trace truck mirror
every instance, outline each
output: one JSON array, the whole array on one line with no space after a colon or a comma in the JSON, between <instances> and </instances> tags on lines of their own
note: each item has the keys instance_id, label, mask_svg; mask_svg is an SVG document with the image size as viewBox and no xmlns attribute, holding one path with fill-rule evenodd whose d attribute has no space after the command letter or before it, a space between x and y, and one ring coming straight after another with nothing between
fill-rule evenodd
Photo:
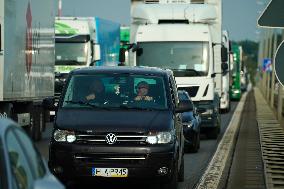
<instances>
[{"instance_id":1,"label":"truck mirror","mask_svg":"<svg viewBox=\"0 0 284 189\"><path fill-rule=\"evenodd\" d=\"M141 56L143 53L143 48L138 48L137 53L138 56Z\"/></svg>"},{"instance_id":2,"label":"truck mirror","mask_svg":"<svg viewBox=\"0 0 284 189\"><path fill-rule=\"evenodd\" d=\"M228 64L224 62L222 62L221 67L223 72L227 71L228 69Z\"/></svg>"},{"instance_id":3,"label":"truck mirror","mask_svg":"<svg viewBox=\"0 0 284 189\"><path fill-rule=\"evenodd\" d=\"M222 46L221 51L221 58L223 63L228 61L228 49L226 47Z\"/></svg>"},{"instance_id":4,"label":"truck mirror","mask_svg":"<svg viewBox=\"0 0 284 189\"><path fill-rule=\"evenodd\" d=\"M126 50L123 48L121 48L120 51L119 57L119 61L120 63L124 63L125 61L125 54Z\"/></svg>"},{"instance_id":5,"label":"truck mirror","mask_svg":"<svg viewBox=\"0 0 284 189\"><path fill-rule=\"evenodd\" d=\"M137 56L141 56L143 53L143 48L139 47L137 44L133 44L132 48L132 52L136 52L137 54Z\"/></svg>"},{"instance_id":6,"label":"truck mirror","mask_svg":"<svg viewBox=\"0 0 284 189\"><path fill-rule=\"evenodd\" d=\"M48 97L50 98L45 98L42 103L42 106L46 109L52 111L57 110L57 106L55 104L55 98Z\"/></svg>"},{"instance_id":7,"label":"truck mirror","mask_svg":"<svg viewBox=\"0 0 284 189\"><path fill-rule=\"evenodd\" d=\"M93 60L94 62L97 61L101 60L101 49L99 44L94 44L93 49L94 51L93 56Z\"/></svg>"}]
</instances>

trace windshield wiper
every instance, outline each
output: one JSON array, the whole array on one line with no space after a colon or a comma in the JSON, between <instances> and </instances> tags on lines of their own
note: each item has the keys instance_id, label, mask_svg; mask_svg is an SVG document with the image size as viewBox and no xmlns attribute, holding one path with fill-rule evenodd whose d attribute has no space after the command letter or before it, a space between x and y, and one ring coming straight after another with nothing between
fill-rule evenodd
<instances>
[{"instance_id":1,"label":"windshield wiper","mask_svg":"<svg viewBox=\"0 0 284 189\"><path fill-rule=\"evenodd\" d=\"M77 104L82 105L86 105L92 108L98 109L111 110L117 107L113 107L99 106L97 105L89 102L79 101L65 101L66 103Z\"/></svg>"},{"instance_id":2,"label":"windshield wiper","mask_svg":"<svg viewBox=\"0 0 284 189\"><path fill-rule=\"evenodd\" d=\"M55 64L56 65L67 65L71 66L74 65L72 66L77 65L81 65L84 63L80 62L79 62L75 60L57 60Z\"/></svg>"},{"instance_id":3,"label":"windshield wiper","mask_svg":"<svg viewBox=\"0 0 284 189\"><path fill-rule=\"evenodd\" d=\"M122 109L133 110L138 110L149 111L153 111L160 110L162 109L150 108L137 107L122 105L121 105L118 107Z\"/></svg>"},{"instance_id":4,"label":"windshield wiper","mask_svg":"<svg viewBox=\"0 0 284 189\"><path fill-rule=\"evenodd\" d=\"M73 104L86 105L91 107L96 108L98 107L98 106L94 104L88 102L80 101L66 101L64 102Z\"/></svg>"}]
</instances>

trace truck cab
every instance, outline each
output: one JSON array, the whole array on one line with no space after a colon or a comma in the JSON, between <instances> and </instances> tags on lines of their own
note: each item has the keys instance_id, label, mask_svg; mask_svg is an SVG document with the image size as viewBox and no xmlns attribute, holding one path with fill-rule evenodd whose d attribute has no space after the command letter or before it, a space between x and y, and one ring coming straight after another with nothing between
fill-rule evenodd
<instances>
[{"instance_id":1,"label":"truck cab","mask_svg":"<svg viewBox=\"0 0 284 189\"><path fill-rule=\"evenodd\" d=\"M131 56L130 62L134 65L141 66L151 66L172 69L179 89L186 90L197 107L204 108L208 110L202 114L204 120L202 126L202 130L205 130L211 138L217 138L219 132L220 122L219 110L221 93L221 77L222 73L221 66L221 3L193 4L186 2L172 2L160 1L152 2L148 1L140 2L134 1L132 5L132 11L131 16L132 20L131 27L131 43L135 44Z\"/></svg>"},{"instance_id":2,"label":"truck cab","mask_svg":"<svg viewBox=\"0 0 284 189\"><path fill-rule=\"evenodd\" d=\"M55 95L59 96L68 74L72 70L79 68L93 66L114 66L118 64L120 45L120 25L117 23L99 18L89 17L56 17L55 24L55 54L56 52L55 61Z\"/></svg>"}]
</instances>

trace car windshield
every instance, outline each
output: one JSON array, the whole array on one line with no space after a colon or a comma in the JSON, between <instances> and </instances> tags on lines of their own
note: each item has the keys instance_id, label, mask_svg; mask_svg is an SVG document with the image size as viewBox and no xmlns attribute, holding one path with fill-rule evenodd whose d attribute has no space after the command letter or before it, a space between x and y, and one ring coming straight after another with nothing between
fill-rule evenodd
<instances>
[{"instance_id":1,"label":"car windshield","mask_svg":"<svg viewBox=\"0 0 284 189\"><path fill-rule=\"evenodd\" d=\"M183 77L208 76L209 64L209 42L162 42L164 43L158 42L142 42L138 44L139 48L143 48L143 53L141 55L137 55L137 65L140 66L161 67L162 68L173 69L175 76Z\"/></svg>"},{"instance_id":2,"label":"car windshield","mask_svg":"<svg viewBox=\"0 0 284 189\"><path fill-rule=\"evenodd\" d=\"M63 108L83 108L106 109L123 109L152 110L166 110L168 106L164 81L163 77L148 75L122 74L104 74L102 75L73 75L68 84L62 105Z\"/></svg>"}]
</instances>

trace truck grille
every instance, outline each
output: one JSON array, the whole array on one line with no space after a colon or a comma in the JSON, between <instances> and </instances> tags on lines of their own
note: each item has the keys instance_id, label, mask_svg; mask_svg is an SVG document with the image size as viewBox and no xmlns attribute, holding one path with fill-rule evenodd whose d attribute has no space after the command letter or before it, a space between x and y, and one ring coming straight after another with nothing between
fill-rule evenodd
<instances>
[{"instance_id":1,"label":"truck grille","mask_svg":"<svg viewBox=\"0 0 284 189\"><path fill-rule=\"evenodd\" d=\"M195 97L196 96L199 89L199 86L194 86L190 87L181 87L177 89L182 90L183 90L187 91L190 96L191 97Z\"/></svg>"},{"instance_id":2,"label":"truck grille","mask_svg":"<svg viewBox=\"0 0 284 189\"><path fill-rule=\"evenodd\" d=\"M117 139L115 143L111 145L118 145L123 144L123 145L127 144L132 145L142 144L146 144L146 141L147 135L139 133L113 133L116 137ZM85 133L80 133L76 134L76 139L77 143L81 143L103 145L108 145L106 141L106 137L110 132L106 133L91 133L93 134Z\"/></svg>"}]
</instances>

